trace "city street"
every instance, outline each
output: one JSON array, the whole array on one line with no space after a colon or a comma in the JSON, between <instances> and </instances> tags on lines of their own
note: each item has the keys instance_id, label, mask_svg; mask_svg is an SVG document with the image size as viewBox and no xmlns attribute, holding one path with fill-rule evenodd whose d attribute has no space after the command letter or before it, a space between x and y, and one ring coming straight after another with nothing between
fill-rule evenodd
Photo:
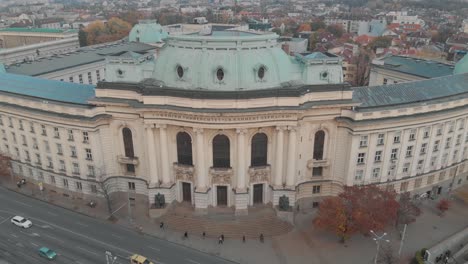
<instances>
[{"instance_id":1,"label":"city street","mask_svg":"<svg viewBox=\"0 0 468 264\"><path fill-rule=\"evenodd\" d=\"M49 263L49 261L39 257L38 249L43 246L47 247L57 252L58 256L54 263L72 263L91 264L106 263L105 251L110 251L114 256L118 256L116 263L130 263L129 256L136 253L147 257L154 262L167 264L176 263L198 264L213 263L232 263L232 262L154 237L140 234L133 230L92 218L30 198L4 188L0 186L0 263L33 263ZM11 224L10 219L16 215L26 217L33 222L33 226L27 230Z\"/></svg>"}]
</instances>

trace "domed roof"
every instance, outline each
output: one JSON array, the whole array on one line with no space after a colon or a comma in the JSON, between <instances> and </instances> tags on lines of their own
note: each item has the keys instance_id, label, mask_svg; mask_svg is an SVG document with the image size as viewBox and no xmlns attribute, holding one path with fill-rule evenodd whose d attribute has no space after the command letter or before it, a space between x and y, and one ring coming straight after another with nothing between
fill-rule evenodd
<instances>
[{"instance_id":1,"label":"domed roof","mask_svg":"<svg viewBox=\"0 0 468 264\"><path fill-rule=\"evenodd\" d=\"M455 74L459 74L468 73L468 54L461 59L461 60L456 63L455 68L453 73Z\"/></svg>"},{"instance_id":2,"label":"domed roof","mask_svg":"<svg viewBox=\"0 0 468 264\"><path fill-rule=\"evenodd\" d=\"M163 41L169 34L163 29L161 25L156 22L156 20L142 20L133 27L129 34L129 41L133 42L154 43L158 43Z\"/></svg>"},{"instance_id":3,"label":"domed roof","mask_svg":"<svg viewBox=\"0 0 468 264\"><path fill-rule=\"evenodd\" d=\"M250 32L232 31L214 31L187 35L170 36L166 41L165 47L161 49L154 66L153 78L162 82L165 86L183 89L198 89L231 91L238 90L251 90L280 87L282 83L290 82L294 79L300 79L300 66L294 63L292 58L277 46L276 40L278 36L274 34L259 34Z\"/></svg>"}]
</instances>

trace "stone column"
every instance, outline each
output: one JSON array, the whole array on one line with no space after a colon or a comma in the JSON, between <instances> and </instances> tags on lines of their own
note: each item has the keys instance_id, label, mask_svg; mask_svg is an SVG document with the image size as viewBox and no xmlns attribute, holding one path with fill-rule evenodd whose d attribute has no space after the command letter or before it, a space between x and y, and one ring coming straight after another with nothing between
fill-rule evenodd
<instances>
[{"instance_id":1,"label":"stone column","mask_svg":"<svg viewBox=\"0 0 468 264\"><path fill-rule=\"evenodd\" d=\"M167 130L166 132L167 126L164 124L158 124L157 126L160 130L160 146L161 160L162 176L162 180L163 184L168 185L170 184L170 175L169 166L168 155L169 157L168 149L168 145Z\"/></svg>"},{"instance_id":2,"label":"stone column","mask_svg":"<svg viewBox=\"0 0 468 264\"><path fill-rule=\"evenodd\" d=\"M203 129L197 128L195 128L194 131L196 134L196 145L197 161L195 165L196 165L197 184L197 191L204 191L207 189L207 185L206 176L207 172L205 168L205 150L204 146Z\"/></svg>"},{"instance_id":3,"label":"stone column","mask_svg":"<svg viewBox=\"0 0 468 264\"><path fill-rule=\"evenodd\" d=\"M245 156L246 158L245 147L245 137L246 129L238 129L236 130L237 134L237 185L238 191L245 191L246 189L246 178L245 180L246 175Z\"/></svg>"},{"instance_id":4,"label":"stone column","mask_svg":"<svg viewBox=\"0 0 468 264\"><path fill-rule=\"evenodd\" d=\"M294 187L295 183L296 163L296 127L288 127L289 132L288 147L287 168L286 182L286 186L290 187Z\"/></svg>"},{"instance_id":5,"label":"stone column","mask_svg":"<svg viewBox=\"0 0 468 264\"><path fill-rule=\"evenodd\" d=\"M149 174L150 178L149 180L151 185L155 186L159 182L157 166L156 161L156 153L155 148L154 133L153 129L154 125L150 124L145 126L146 132L146 137L148 152Z\"/></svg>"},{"instance_id":6,"label":"stone column","mask_svg":"<svg viewBox=\"0 0 468 264\"><path fill-rule=\"evenodd\" d=\"M277 186L282 186L283 163L284 135L284 131L283 133L284 128L279 126L275 128L277 129L276 137L276 146L275 167L275 171L274 186L279 187Z\"/></svg>"}]
</instances>

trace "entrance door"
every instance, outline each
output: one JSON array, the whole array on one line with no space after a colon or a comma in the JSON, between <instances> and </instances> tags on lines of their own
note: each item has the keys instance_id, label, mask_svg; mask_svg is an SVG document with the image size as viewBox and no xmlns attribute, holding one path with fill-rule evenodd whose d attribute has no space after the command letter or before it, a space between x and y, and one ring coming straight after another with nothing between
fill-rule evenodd
<instances>
[{"instance_id":1,"label":"entrance door","mask_svg":"<svg viewBox=\"0 0 468 264\"><path fill-rule=\"evenodd\" d=\"M438 187L438 189L437 194L440 195L442 191L442 187Z\"/></svg>"},{"instance_id":2,"label":"entrance door","mask_svg":"<svg viewBox=\"0 0 468 264\"><path fill-rule=\"evenodd\" d=\"M185 202L190 202L191 204L191 187L190 183L183 182L182 184L183 200Z\"/></svg>"},{"instance_id":3,"label":"entrance door","mask_svg":"<svg viewBox=\"0 0 468 264\"><path fill-rule=\"evenodd\" d=\"M253 197L253 203L256 204L262 204L263 202L263 184L254 184L253 189L254 190Z\"/></svg>"},{"instance_id":4,"label":"entrance door","mask_svg":"<svg viewBox=\"0 0 468 264\"><path fill-rule=\"evenodd\" d=\"M217 205L220 206L227 206L227 186L217 186Z\"/></svg>"}]
</instances>

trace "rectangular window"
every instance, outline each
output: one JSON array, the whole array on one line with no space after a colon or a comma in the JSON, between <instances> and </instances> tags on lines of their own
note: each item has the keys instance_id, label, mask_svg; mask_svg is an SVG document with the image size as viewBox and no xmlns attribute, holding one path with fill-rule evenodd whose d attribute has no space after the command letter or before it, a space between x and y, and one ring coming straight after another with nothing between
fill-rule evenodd
<instances>
[{"instance_id":1,"label":"rectangular window","mask_svg":"<svg viewBox=\"0 0 468 264\"><path fill-rule=\"evenodd\" d=\"M25 151L25 159L26 161L30 161L30 156L29 151L25 150L24 153Z\"/></svg>"},{"instance_id":2,"label":"rectangular window","mask_svg":"<svg viewBox=\"0 0 468 264\"><path fill-rule=\"evenodd\" d=\"M42 134L43 136L47 136L47 132L46 127L45 125L41 125Z\"/></svg>"},{"instance_id":3,"label":"rectangular window","mask_svg":"<svg viewBox=\"0 0 468 264\"><path fill-rule=\"evenodd\" d=\"M69 141L73 141L74 139L73 130L68 130L68 139Z\"/></svg>"},{"instance_id":4,"label":"rectangular window","mask_svg":"<svg viewBox=\"0 0 468 264\"><path fill-rule=\"evenodd\" d=\"M69 82L73 83L74 81L73 76L70 76L69 78Z\"/></svg>"},{"instance_id":5,"label":"rectangular window","mask_svg":"<svg viewBox=\"0 0 468 264\"><path fill-rule=\"evenodd\" d=\"M63 184L65 188L68 188L68 180L67 179L63 179Z\"/></svg>"},{"instance_id":6,"label":"rectangular window","mask_svg":"<svg viewBox=\"0 0 468 264\"><path fill-rule=\"evenodd\" d=\"M86 153L86 158L87 160L91 160L93 159L92 154L92 153L91 149L87 148L85 149Z\"/></svg>"},{"instance_id":7,"label":"rectangular window","mask_svg":"<svg viewBox=\"0 0 468 264\"><path fill-rule=\"evenodd\" d=\"M468 132L465 136L465 143L468 142Z\"/></svg>"},{"instance_id":8,"label":"rectangular window","mask_svg":"<svg viewBox=\"0 0 468 264\"><path fill-rule=\"evenodd\" d=\"M418 178L420 179L416 179L414 184L414 188L418 188L421 187L422 183L422 178Z\"/></svg>"},{"instance_id":9,"label":"rectangular window","mask_svg":"<svg viewBox=\"0 0 468 264\"><path fill-rule=\"evenodd\" d=\"M360 139L360 147L365 147L367 146L368 136L361 136Z\"/></svg>"},{"instance_id":10,"label":"rectangular window","mask_svg":"<svg viewBox=\"0 0 468 264\"><path fill-rule=\"evenodd\" d=\"M40 165L41 163L41 159L40 154L37 153L35 154L36 158L36 164Z\"/></svg>"},{"instance_id":11,"label":"rectangular window","mask_svg":"<svg viewBox=\"0 0 468 264\"><path fill-rule=\"evenodd\" d=\"M402 182L400 186L400 192L406 192L408 188L408 182Z\"/></svg>"},{"instance_id":12,"label":"rectangular window","mask_svg":"<svg viewBox=\"0 0 468 264\"><path fill-rule=\"evenodd\" d=\"M391 155L391 160L396 160L397 158L398 152L398 148L394 148L393 150L392 148Z\"/></svg>"},{"instance_id":13,"label":"rectangular window","mask_svg":"<svg viewBox=\"0 0 468 264\"><path fill-rule=\"evenodd\" d=\"M78 78L79 76L79 83L82 84L83 84L83 75L81 74L79 74Z\"/></svg>"},{"instance_id":14,"label":"rectangular window","mask_svg":"<svg viewBox=\"0 0 468 264\"><path fill-rule=\"evenodd\" d=\"M135 182L128 182L128 186L129 190L135 190Z\"/></svg>"},{"instance_id":15,"label":"rectangular window","mask_svg":"<svg viewBox=\"0 0 468 264\"><path fill-rule=\"evenodd\" d=\"M442 171L441 173L440 171L439 177L439 181L443 181L444 180L446 175L446 171Z\"/></svg>"},{"instance_id":16,"label":"rectangular window","mask_svg":"<svg viewBox=\"0 0 468 264\"><path fill-rule=\"evenodd\" d=\"M82 190L82 183L80 182L76 182L76 189L78 190Z\"/></svg>"},{"instance_id":17,"label":"rectangular window","mask_svg":"<svg viewBox=\"0 0 468 264\"><path fill-rule=\"evenodd\" d=\"M88 83L91 84L92 84L92 77L91 72L89 72L87 73L88 77Z\"/></svg>"},{"instance_id":18,"label":"rectangular window","mask_svg":"<svg viewBox=\"0 0 468 264\"><path fill-rule=\"evenodd\" d=\"M384 143L385 134L378 134L377 143L377 145L383 145Z\"/></svg>"},{"instance_id":19,"label":"rectangular window","mask_svg":"<svg viewBox=\"0 0 468 264\"><path fill-rule=\"evenodd\" d=\"M97 186L93 184L91 184L90 187L92 193L97 193Z\"/></svg>"},{"instance_id":20,"label":"rectangular window","mask_svg":"<svg viewBox=\"0 0 468 264\"><path fill-rule=\"evenodd\" d=\"M427 184L432 184L434 181L434 175L429 175L431 176L428 176L427 180Z\"/></svg>"},{"instance_id":21,"label":"rectangular window","mask_svg":"<svg viewBox=\"0 0 468 264\"><path fill-rule=\"evenodd\" d=\"M43 143L44 143L45 151L48 153L50 153L50 146L48 141L46 140L44 140Z\"/></svg>"},{"instance_id":22,"label":"rectangular window","mask_svg":"<svg viewBox=\"0 0 468 264\"><path fill-rule=\"evenodd\" d=\"M383 85L386 85L388 83L388 79L384 78L383 79Z\"/></svg>"},{"instance_id":23,"label":"rectangular window","mask_svg":"<svg viewBox=\"0 0 468 264\"><path fill-rule=\"evenodd\" d=\"M456 162L458 159L458 150L454 150L452 160L452 162Z\"/></svg>"},{"instance_id":24,"label":"rectangular window","mask_svg":"<svg viewBox=\"0 0 468 264\"><path fill-rule=\"evenodd\" d=\"M66 170L65 161L63 160L58 161L60 162L60 170L61 172L65 172Z\"/></svg>"},{"instance_id":25,"label":"rectangular window","mask_svg":"<svg viewBox=\"0 0 468 264\"><path fill-rule=\"evenodd\" d=\"M355 180L357 181L361 181L363 178L364 170L357 170L355 176Z\"/></svg>"},{"instance_id":26,"label":"rectangular window","mask_svg":"<svg viewBox=\"0 0 468 264\"><path fill-rule=\"evenodd\" d=\"M33 142L33 148L37 150L38 149L38 145L37 140L36 138L32 138Z\"/></svg>"},{"instance_id":27,"label":"rectangular window","mask_svg":"<svg viewBox=\"0 0 468 264\"><path fill-rule=\"evenodd\" d=\"M63 155L63 152L62 145L58 143L56 144L57 150L57 154L59 155Z\"/></svg>"},{"instance_id":28,"label":"rectangular window","mask_svg":"<svg viewBox=\"0 0 468 264\"><path fill-rule=\"evenodd\" d=\"M365 153L358 153L357 163L359 164L363 164L365 159Z\"/></svg>"},{"instance_id":29,"label":"rectangular window","mask_svg":"<svg viewBox=\"0 0 468 264\"><path fill-rule=\"evenodd\" d=\"M454 122L450 122L449 124L449 128L448 132L450 133L454 131Z\"/></svg>"},{"instance_id":30,"label":"rectangular window","mask_svg":"<svg viewBox=\"0 0 468 264\"><path fill-rule=\"evenodd\" d=\"M321 187L320 185L315 185L314 184L313 189L312 193L314 194L316 194L320 193Z\"/></svg>"},{"instance_id":31,"label":"rectangular window","mask_svg":"<svg viewBox=\"0 0 468 264\"><path fill-rule=\"evenodd\" d=\"M407 146L406 155L406 157L411 157L412 156L413 146Z\"/></svg>"},{"instance_id":32,"label":"rectangular window","mask_svg":"<svg viewBox=\"0 0 468 264\"><path fill-rule=\"evenodd\" d=\"M382 151L377 151L375 152L375 156L374 160L375 162L379 162L381 161Z\"/></svg>"},{"instance_id":33,"label":"rectangular window","mask_svg":"<svg viewBox=\"0 0 468 264\"><path fill-rule=\"evenodd\" d=\"M444 154L443 154L441 162L444 167L447 163L448 154L446 153Z\"/></svg>"},{"instance_id":34,"label":"rectangular window","mask_svg":"<svg viewBox=\"0 0 468 264\"><path fill-rule=\"evenodd\" d=\"M419 160L417 166L417 168L418 172L422 171L424 163L424 160Z\"/></svg>"},{"instance_id":35,"label":"rectangular window","mask_svg":"<svg viewBox=\"0 0 468 264\"><path fill-rule=\"evenodd\" d=\"M94 166L90 165L86 166L88 167L88 177L94 178L95 176L95 171Z\"/></svg>"},{"instance_id":36,"label":"rectangular window","mask_svg":"<svg viewBox=\"0 0 468 264\"><path fill-rule=\"evenodd\" d=\"M50 169L53 169L53 162L52 158L48 156L47 158L48 162L48 166L46 166Z\"/></svg>"},{"instance_id":37,"label":"rectangular window","mask_svg":"<svg viewBox=\"0 0 468 264\"><path fill-rule=\"evenodd\" d=\"M9 127L12 128L13 128L13 124L12 117L8 117L9 123Z\"/></svg>"},{"instance_id":38,"label":"rectangular window","mask_svg":"<svg viewBox=\"0 0 468 264\"><path fill-rule=\"evenodd\" d=\"M59 129L60 128L54 127L54 137L56 138L60 138L60 134Z\"/></svg>"},{"instance_id":39,"label":"rectangular window","mask_svg":"<svg viewBox=\"0 0 468 264\"><path fill-rule=\"evenodd\" d=\"M442 135L443 125L439 125L437 128L436 136L437 135L438 136Z\"/></svg>"},{"instance_id":40,"label":"rectangular window","mask_svg":"<svg viewBox=\"0 0 468 264\"><path fill-rule=\"evenodd\" d=\"M458 135L457 136L456 141L456 145L460 145L461 143L461 139L462 135L460 134Z\"/></svg>"},{"instance_id":41,"label":"rectangular window","mask_svg":"<svg viewBox=\"0 0 468 264\"><path fill-rule=\"evenodd\" d=\"M423 136L424 138L428 138L430 134L430 129L431 128L428 127L424 128Z\"/></svg>"},{"instance_id":42,"label":"rectangular window","mask_svg":"<svg viewBox=\"0 0 468 264\"><path fill-rule=\"evenodd\" d=\"M19 126L19 130L24 130L23 121L22 120L18 120Z\"/></svg>"},{"instance_id":43,"label":"rectangular window","mask_svg":"<svg viewBox=\"0 0 468 264\"><path fill-rule=\"evenodd\" d=\"M459 122L459 130L463 130L465 125L465 120L464 119L460 119Z\"/></svg>"},{"instance_id":44,"label":"rectangular window","mask_svg":"<svg viewBox=\"0 0 468 264\"><path fill-rule=\"evenodd\" d=\"M374 168L372 174L374 179L375 178L379 178L380 176L380 168Z\"/></svg>"},{"instance_id":45,"label":"rectangular window","mask_svg":"<svg viewBox=\"0 0 468 264\"><path fill-rule=\"evenodd\" d=\"M451 144L451 137L449 137L446 139L446 143L445 148L450 148Z\"/></svg>"},{"instance_id":46,"label":"rectangular window","mask_svg":"<svg viewBox=\"0 0 468 264\"><path fill-rule=\"evenodd\" d=\"M408 174L410 166L410 163L404 163L402 171L403 173Z\"/></svg>"},{"instance_id":47,"label":"rectangular window","mask_svg":"<svg viewBox=\"0 0 468 264\"><path fill-rule=\"evenodd\" d=\"M100 81L101 80L100 75L100 71L98 70L96 70L96 73L97 81Z\"/></svg>"},{"instance_id":48,"label":"rectangular window","mask_svg":"<svg viewBox=\"0 0 468 264\"><path fill-rule=\"evenodd\" d=\"M411 141L415 140L416 130L411 130L409 136L409 141Z\"/></svg>"},{"instance_id":49,"label":"rectangular window","mask_svg":"<svg viewBox=\"0 0 468 264\"><path fill-rule=\"evenodd\" d=\"M13 132L11 132L12 138L13 138L13 142L16 144L17 143L16 134ZM3 130L4 134L4 139L6 139L6 134L5 130Z\"/></svg>"},{"instance_id":50,"label":"rectangular window","mask_svg":"<svg viewBox=\"0 0 468 264\"><path fill-rule=\"evenodd\" d=\"M54 184L56 183L55 177L52 175L50 175L50 182Z\"/></svg>"},{"instance_id":51,"label":"rectangular window","mask_svg":"<svg viewBox=\"0 0 468 264\"><path fill-rule=\"evenodd\" d=\"M16 156L19 160L20 158L20 151L18 147L15 147L15 150Z\"/></svg>"},{"instance_id":52,"label":"rectangular window","mask_svg":"<svg viewBox=\"0 0 468 264\"><path fill-rule=\"evenodd\" d=\"M400 141L400 137L401 133L397 132L399 133L395 133L394 138L394 143L399 143Z\"/></svg>"},{"instance_id":53,"label":"rectangular window","mask_svg":"<svg viewBox=\"0 0 468 264\"><path fill-rule=\"evenodd\" d=\"M34 125L31 121L30 123L30 131L31 133L35 133Z\"/></svg>"},{"instance_id":54,"label":"rectangular window","mask_svg":"<svg viewBox=\"0 0 468 264\"><path fill-rule=\"evenodd\" d=\"M25 135L22 135L22 144L25 146L27 146L27 142L26 137Z\"/></svg>"},{"instance_id":55,"label":"rectangular window","mask_svg":"<svg viewBox=\"0 0 468 264\"><path fill-rule=\"evenodd\" d=\"M312 172L312 176L315 177L321 177L323 172L323 167L313 167Z\"/></svg>"},{"instance_id":56,"label":"rectangular window","mask_svg":"<svg viewBox=\"0 0 468 264\"><path fill-rule=\"evenodd\" d=\"M0 126L3 126L3 116L0 115Z\"/></svg>"},{"instance_id":57,"label":"rectangular window","mask_svg":"<svg viewBox=\"0 0 468 264\"><path fill-rule=\"evenodd\" d=\"M76 147L74 146L70 146L71 156L72 157L76 158L77 156Z\"/></svg>"},{"instance_id":58,"label":"rectangular window","mask_svg":"<svg viewBox=\"0 0 468 264\"><path fill-rule=\"evenodd\" d=\"M425 154L426 152L427 147L427 143L424 143L421 145L420 154Z\"/></svg>"},{"instance_id":59,"label":"rectangular window","mask_svg":"<svg viewBox=\"0 0 468 264\"><path fill-rule=\"evenodd\" d=\"M73 163L73 169L72 173L75 174L80 174L79 165L78 163Z\"/></svg>"},{"instance_id":60,"label":"rectangular window","mask_svg":"<svg viewBox=\"0 0 468 264\"><path fill-rule=\"evenodd\" d=\"M440 140L436 140L434 143L433 150L433 152L437 152L439 149Z\"/></svg>"},{"instance_id":61,"label":"rectangular window","mask_svg":"<svg viewBox=\"0 0 468 264\"><path fill-rule=\"evenodd\" d=\"M87 131L83 131L83 143L88 143L89 139L89 136Z\"/></svg>"}]
</instances>

